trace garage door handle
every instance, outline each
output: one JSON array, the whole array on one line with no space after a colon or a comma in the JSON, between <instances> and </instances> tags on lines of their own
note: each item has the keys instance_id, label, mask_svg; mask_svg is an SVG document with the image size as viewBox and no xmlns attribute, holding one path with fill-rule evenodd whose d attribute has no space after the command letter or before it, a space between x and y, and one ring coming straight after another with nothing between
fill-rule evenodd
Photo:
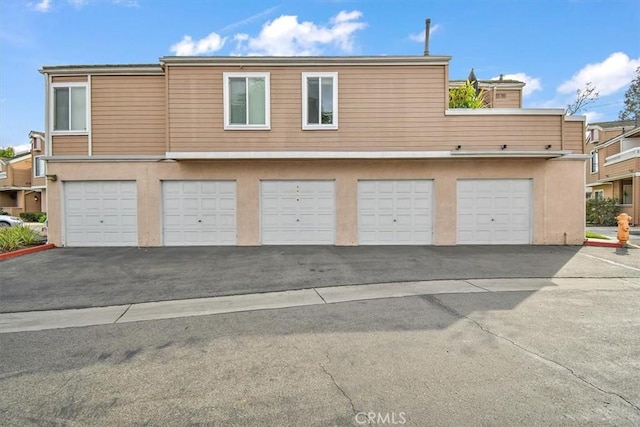
<instances>
[{"instance_id":1,"label":"garage door handle","mask_svg":"<svg viewBox=\"0 0 640 427\"><path fill-rule=\"evenodd\" d=\"M394 224L396 222L398 221L395 219L393 219Z\"/></svg>"},{"instance_id":2,"label":"garage door handle","mask_svg":"<svg viewBox=\"0 0 640 427\"><path fill-rule=\"evenodd\" d=\"M299 222L301 220L297 219L296 222Z\"/></svg>"},{"instance_id":3,"label":"garage door handle","mask_svg":"<svg viewBox=\"0 0 640 427\"><path fill-rule=\"evenodd\" d=\"M202 223L202 220L198 220L199 223Z\"/></svg>"},{"instance_id":4,"label":"garage door handle","mask_svg":"<svg viewBox=\"0 0 640 427\"><path fill-rule=\"evenodd\" d=\"M492 218L491 221L494 222L496 220Z\"/></svg>"},{"instance_id":5,"label":"garage door handle","mask_svg":"<svg viewBox=\"0 0 640 427\"><path fill-rule=\"evenodd\" d=\"M102 223L105 221L101 220L98 222Z\"/></svg>"}]
</instances>

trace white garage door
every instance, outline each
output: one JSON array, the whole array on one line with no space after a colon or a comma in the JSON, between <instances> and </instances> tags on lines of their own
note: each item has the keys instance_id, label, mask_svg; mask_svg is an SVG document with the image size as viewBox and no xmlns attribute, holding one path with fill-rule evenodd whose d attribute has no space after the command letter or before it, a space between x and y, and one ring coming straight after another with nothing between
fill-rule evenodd
<instances>
[{"instance_id":1,"label":"white garage door","mask_svg":"<svg viewBox=\"0 0 640 427\"><path fill-rule=\"evenodd\" d=\"M196 245L236 245L236 183L232 181L163 181L162 185L163 203L163 244L167 246Z\"/></svg>"},{"instance_id":2,"label":"white garage door","mask_svg":"<svg viewBox=\"0 0 640 427\"><path fill-rule=\"evenodd\" d=\"M370 244L432 244L432 180L383 180L379 181L358 181L358 224L359 244L365 245Z\"/></svg>"},{"instance_id":3,"label":"white garage door","mask_svg":"<svg viewBox=\"0 0 640 427\"><path fill-rule=\"evenodd\" d=\"M459 180L457 184L457 244L530 244L532 240L531 215L532 209L532 181L527 179L506 179L502 180Z\"/></svg>"},{"instance_id":4,"label":"white garage door","mask_svg":"<svg viewBox=\"0 0 640 427\"><path fill-rule=\"evenodd\" d=\"M333 244L335 236L335 204L334 181L261 181L261 235L263 244Z\"/></svg>"},{"instance_id":5,"label":"white garage door","mask_svg":"<svg viewBox=\"0 0 640 427\"><path fill-rule=\"evenodd\" d=\"M65 239L63 243L67 246L134 246L138 245L137 232L137 208L136 181L78 181L78 182L64 182Z\"/></svg>"}]
</instances>

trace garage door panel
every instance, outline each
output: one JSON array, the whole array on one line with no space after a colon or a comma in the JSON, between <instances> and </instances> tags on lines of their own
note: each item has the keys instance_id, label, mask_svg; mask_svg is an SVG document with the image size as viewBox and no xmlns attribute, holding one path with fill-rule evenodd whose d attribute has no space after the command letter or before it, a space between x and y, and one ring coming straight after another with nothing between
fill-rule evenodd
<instances>
[{"instance_id":1,"label":"garage door panel","mask_svg":"<svg viewBox=\"0 0 640 427\"><path fill-rule=\"evenodd\" d=\"M532 191L531 180L525 179L508 179L492 180L459 180L457 184L457 200L458 244L526 244L531 243L531 219Z\"/></svg>"},{"instance_id":2,"label":"garage door panel","mask_svg":"<svg viewBox=\"0 0 640 427\"><path fill-rule=\"evenodd\" d=\"M136 181L74 181L63 183L64 189L65 235L64 244L68 246L137 246L137 208Z\"/></svg>"},{"instance_id":3,"label":"garage door panel","mask_svg":"<svg viewBox=\"0 0 640 427\"><path fill-rule=\"evenodd\" d=\"M162 185L163 199L163 242L165 246L204 245L234 245L236 241L236 214L235 181L199 180L201 181L163 181Z\"/></svg>"},{"instance_id":4,"label":"garage door panel","mask_svg":"<svg viewBox=\"0 0 640 427\"><path fill-rule=\"evenodd\" d=\"M358 181L358 220L359 244L432 244L432 180L386 180L370 181Z\"/></svg>"},{"instance_id":5,"label":"garage door panel","mask_svg":"<svg viewBox=\"0 0 640 427\"><path fill-rule=\"evenodd\" d=\"M333 244L335 239L335 194L333 181L261 181L261 235L263 244Z\"/></svg>"}]
</instances>

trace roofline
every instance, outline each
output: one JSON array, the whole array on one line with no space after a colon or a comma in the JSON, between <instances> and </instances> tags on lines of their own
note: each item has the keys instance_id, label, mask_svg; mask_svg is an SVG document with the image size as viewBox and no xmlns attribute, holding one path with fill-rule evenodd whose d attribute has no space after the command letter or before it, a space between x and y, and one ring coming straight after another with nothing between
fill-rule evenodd
<instances>
[{"instance_id":1,"label":"roofline","mask_svg":"<svg viewBox=\"0 0 640 427\"><path fill-rule=\"evenodd\" d=\"M40 74L65 75L107 74L131 75L148 74L164 74L164 68L159 64L145 64L111 65L102 64L104 65L70 65L48 66L44 66L39 69Z\"/></svg>"},{"instance_id":2,"label":"roofline","mask_svg":"<svg viewBox=\"0 0 640 427\"><path fill-rule=\"evenodd\" d=\"M598 151L603 148L605 148L631 135L636 133L640 133L640 126L637 126L626 132L601 143L595 144L594 148L593 149L597 151Z\"/></svg>"},{"instance_id":3,"label":"roofline","mask_svg":"<svg viewBox=\"0 0 640 427\"><path fill-rule=\"evenodd\" d=\"M502 80L478 80L479 87L484 88L489 88L496 87L505 88L520 89L524 87L526 83L514 80L508 81ZM464 84L467 80L454 79L449 81L451 86L460 86Z\"/></svg>"},{"instance_id":4,"label":"roofline","mask_svg":"<svg viewBox=\"0 0 640 427\"><path fill-rule=\"evenodd\" d=\"M220 66L229 65L236 66L240 65L249 66L283 66L296 64L321 66L326 65L420 65L428 64L445 65L451 60L451 56L417 56L412 56L254 56L250 57L228 56L166 56L160 58L160 64L164 65L179 66L216 65Z\"/></svg>"},{"instance_id":5,"label":"roofline","mask_svg":"<svg viewBox=\"0 0 640 427\"><path fill-rule=\"evenodd\" d=\"M25 160L25 158L32 155L31 151L28 151L11 158L3 158L2 160L5 165L11 164L16 162Z\"/></svg>"}]
</instances>

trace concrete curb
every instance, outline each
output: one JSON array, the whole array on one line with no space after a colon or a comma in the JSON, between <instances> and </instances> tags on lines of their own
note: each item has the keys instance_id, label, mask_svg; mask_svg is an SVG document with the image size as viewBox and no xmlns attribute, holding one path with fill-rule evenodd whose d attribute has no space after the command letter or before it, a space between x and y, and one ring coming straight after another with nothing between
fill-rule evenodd
<instances>
[{"instance_id":1,"label":"concrete curb","mask_svg":"<svg viewBox=\"0 0 640 427\"><path fill-rule=\"evenodd\" d=\"M443 280L323 287L309 289L228 296L167 301L90 308L8 313L0 314L0 334L9 333L128 323L133 322L275 309L363 301L377 299L398 298L422 295L512 292L532 292L566 290L640 290L640 278L527 278L523 279L491 279Z\"/></svg>"},{"instance_id":2,"label":"concrete curb","mask_svg":"<svg viewBox=\"0 0 640 427\"><path fill-rule=\"evenodd\" d=\"M39 252L50 249L55 248L55 245L51 243L47 244L34 246L14 251L0 254L0 260L3 260L29 254Z\"/></svg>"},{"instance_id":3,"label":"concrete curb","mask_svg":"<svg viewBox=\"0 0 640 427\"><path fill-rule=\"evenodd\" d=\"M587 238L584 243L584 246L601 247L622 248L622 244L620 242L612 240L597 239L591 238Z\"/></svg>"}]
</instances>

